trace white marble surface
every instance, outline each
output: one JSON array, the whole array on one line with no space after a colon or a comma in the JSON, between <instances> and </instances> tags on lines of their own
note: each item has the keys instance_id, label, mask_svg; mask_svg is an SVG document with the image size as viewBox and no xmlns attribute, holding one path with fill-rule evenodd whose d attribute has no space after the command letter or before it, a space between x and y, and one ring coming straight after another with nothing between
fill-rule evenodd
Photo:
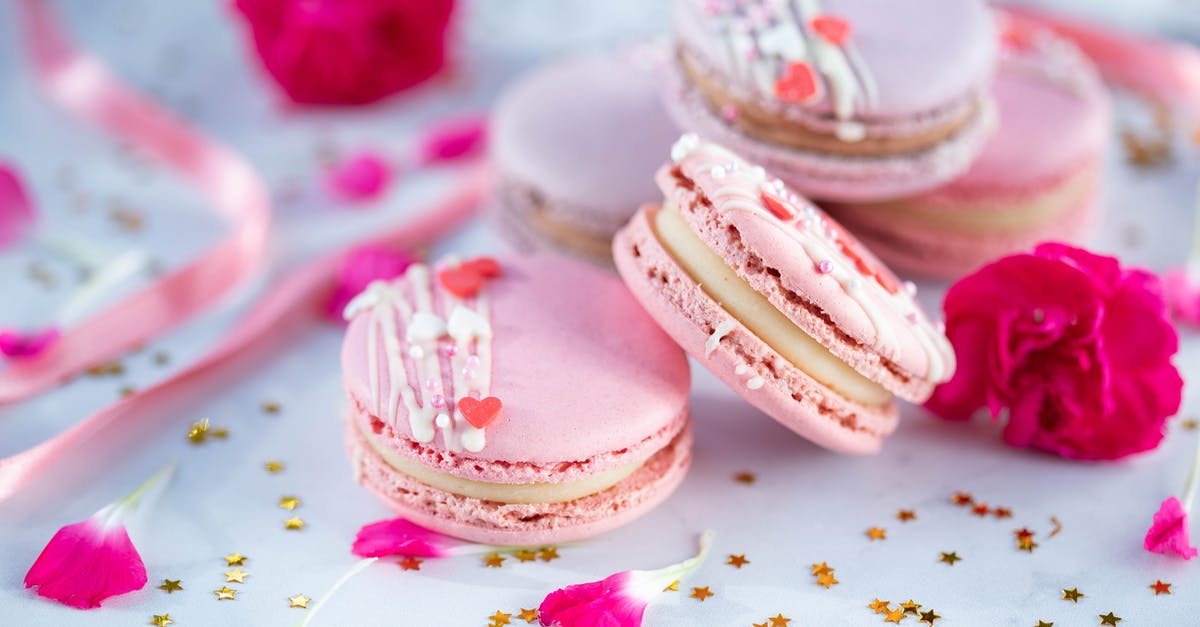
<instances>
[{"instance_id":1,"label":"white marble surface","mask_svg":"<svg viewBox=\"0 0 1200 627\"><path fill-rule=\"evenodd\" d=\"M718 532L713 557L679 593L666 593L649 610L647 625L749 625L781 612L797 625L868 625L882 622L865 607L875 596L897 602L912 598L942 615L939 625L1096 625L1098 614L1113 611L1126 625L1194 625L1200 606L1200 575L1194 565L1145 553L1140 539L1159 500L1180 489L1197 436L1174 423L1159 451L1114 464L1079 464L1002 446L995 424L943 424L912 408L880 456L864 459L835 456L803 442L752 409L700 368L695 368L695 467L677 494L643 520L591 543L561 549L562 559L485 569L475 558L425 562L420 572L403 572L393 564L375 564L330 601L316 625L484 625L491 613L535 606L552 589L631 568L653 568L686 558L704 528ZM25 496L0 505L0 623L10 626L143 625L155 614L169 612L178 625L288 625L303 616L285 601L292 594L318 596L355 561L347 549L358 525L387 516L383 507L354 485L341 442L337 326L309 325L280 331L281 340L230 365L217 382L111 447L87 449ZM288 112L253 72L223 2L73 1L59 3L80 43L98 53L120 73L249 156L279 194L273 247L275 272L417 210L446 190L451 174L409 175L380 203L361 209L335 209L312 183L322 145L345 149L372 146L401 154L415 128L435 115L486 106L506 79L539 57L658 31L666 25L664 5L641 2L479 2L468 4L463 32L470 45L453 80L379 106L354 111ZM181 182L124 154L116 144L44 104L25 70L9 3L0 8L0 157L16 164L30 181L48 224L88 232L116 250L140 246L170 267L218 239L223 229ZM181 470L161 501L133 530L153 583L181 578L186 589L169 596L152 586L83 613L38 599L20 585L24 572L57 527L83 518L172 458ZM123 360L123 376L84 378L22 405L0 408L0 456L22 450L113 401L123 386L144 387L195 360L243 309L252 290L242 290L211 312ZM1114 157L1106 219L1094 247L1158 269L1179 261L1186 250L1196 154L1181 143L1174 166L1150 172L1130 172ZM35 320L59 300L74 279L69 269L49 264L57 286L48 290L26 277L33 251L0 254L2 323ZM249 556L236 602L216 602L211 591L224 585L222 556L235 550ZM947 502L956 489L1014 510L1012 520L979 519ZM231 430L230 439L191 447L183 437L188 424L203 416ZM481 222L441 247L462 251L503 250ZM124 233L108 217L113 203L134 207L147 217L141 233ZM277 499L286 493L300 496L304 531L285 532ZM807 564L823 561L835 567L840 584L829 590L815 586ZM1022 525L1038 531L1041 545L1033 554L1016 552L1011 532ZM1200 364L1200 345L1189 331L1179 361L1188 379ZM1187 29L1186 22L1132 9L1139 27ZM1155 597L1146 587L1157 578L1174 583L1175 595ZM716 596L702 603L686 597L688 585L709 586ZM862 532L874 524L888 529L888 540L870 543ZM1076 605L1060 600L1062 588L1077 587L1087 595ZM738 571L723 563L729 553L744 553L751 563ZM270 476L261 466L270 457L285 461L286 471ZM951 568L936 560L940 551L956 551L964 560ZM758 483L744 486L731 478L739 470L757 473ZM893 518L899 508L916 509L918 520L904 524ZM1198 401L1189 380L1184 414L1196 414ZM269 399L283 404L279 415L263 415L258 406ZM1065 525L1060 536L1045 539L1053 515ZM926 301L936 304L942 286L923 285ZM1179 10L1180 1L1158 0L1164 11ZM1117 3L1092 11L1116 15Z\"/></svg>"}]
</instances>

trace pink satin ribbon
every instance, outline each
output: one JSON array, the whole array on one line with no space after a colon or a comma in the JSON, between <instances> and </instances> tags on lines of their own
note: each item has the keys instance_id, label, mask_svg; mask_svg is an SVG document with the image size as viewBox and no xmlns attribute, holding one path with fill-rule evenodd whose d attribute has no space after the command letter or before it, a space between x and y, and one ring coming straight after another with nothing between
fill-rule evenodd
<instances>
[{"instance_id":1,"label":"pink satin ribbon","mask_svg":"<svg viewBox=\"0 0 1200 627\"><path fill-rule=\"evenodd\" d=\"M90 366L112 359L131 347L158 336L175 325L216 304L220 298L260 268L264 259L271 213L268 190L253 168L244 159L124 86L95 59L74 50L57 25L48 4L42 0L23 0L20 6L23 37L37 77L51 99L79 117L102 128L167 165L195 186L232 226L232 233L197 259L128 298L96 314L72 328L61 329L59 340L37 356L9 360L0 372L0 405L30 397L67 379Z\"/></svg>"}]
</instances>

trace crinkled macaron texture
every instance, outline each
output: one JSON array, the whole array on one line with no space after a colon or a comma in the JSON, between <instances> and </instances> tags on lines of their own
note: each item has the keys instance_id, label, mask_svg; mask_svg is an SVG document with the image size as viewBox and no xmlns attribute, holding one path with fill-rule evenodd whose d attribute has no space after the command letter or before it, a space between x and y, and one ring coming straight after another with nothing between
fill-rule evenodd
<instances>
[{"instance_id":1,"label":"crinkled macaron texture","mask_svg":"<svg viewBox=\"0 0 1200 627\"><path fill-rule=\"evenodd\" d=\"M1089 231L1098 209L1105 151L1112 117L1109 96L1094 66L1074 46L1045 29L1016 20L1002 19L1002 57L993 87L1000 129L965 175L936 190L910 198L879 204L830 204L825 207L892 266L904 271L945 278L956 278L996 258L1026 249L1043 240L1077 241Z\"/></svg>"},{"instance_id":2,"label":"crinkled macaron texture","mask_svg":"<svg viewBox=\"0 0 1200 627\"><path fill-rule=\"evenodd\" d=\"M496 174L495 197L490 209L505 234L524 249L547 249L571 253L596 261L609 262L611 238L641 204L651 201L659 195L651 179L660 159L679 133L661 103L659 87L667 53L664 42L648 42L551 62L518 79L503 95L492 112L490 154Z\"/></svg>"},{"instance_id":3,"label":"crinkled macaron texture","mask_svg":"<svg viewBox=\"0 0 1200 627\"><path fill-rule=\"evenodd\" d=\"M798 329L866 379L903 398L919 403L954 372L954 354L948 342L915 302L911 285L903 285L851 236L811 204L730 151L685 135L672 150L672 160L657 176L668 206L676 208L699 239L758 294L764 297ZM686 351L752 404L799 434L827 448L848 453L874 453L897 423L895 402L869 404L849 398L811 375L808 364L792 363L748 328L754 326L732 316L726 303L716 301L663 243L655 219L662 206L646 205L614 241L614 256L619 273L645 308ZM791 213L785 220L775 212Z\"/></svg>"},{"instance_id":4,"label":"crinkled macaron texture","mask_svg":"<svg viewBox=\"0 0 1200 627\"><path fill-rule=\"evenodd\" d=\"M986 90L995 64L996 49L991 11L980 0L919 0L901 3L882 3L872 0L827 0L819 5L819 17L831 18L847 26L845 42L829 48L810 22L796 30L791 3L780 3L767 7L714 3L708 0L676 0L677 52L663 95L669 111L683 127L727 147L768 169L813 199L874 202L930 190L964 172L994 129L994 113ZM818 92L812 101L800 102L782 98L773 83L796 57L816 68ZM817 59L829 53L846 59L847 73L827 72L804 51L817 47ZM859 128L859 137L843 142L838 136L847 120ZM835 101L854 101L852 115L841 118ZM760 34L752 50L743 40L747 28ZM798 46L796 31L803 32L807 43Z\"/></svg>"},{"instance_id":5,"label":"crinkled macaron texture","mask_svg":"<svg viewBox=\"0 0 1200 627\"><path fill-rule=\"evenodd\" d=\"M358 311L349 324L342 351L343 382L351 401L347 419L347 440L360 480L394 509L431 528L471 540L515 544L575 540L613 528L643 514L667 496L680 481L690 462L688 399L690 381L687 360L677 345L649 318L620 281L597 267L557 256L531 256L500 260L500 275L486 281L481 291L487 306L468 299L490 321L490 385L483 396L496 396L504 404L497 418L485 427L486 444L474 452L440 429L429 439L402 401L388 411L392 389L390 369L372 370L388 363L388 334L375 327L374 310ZM387 464L365 437L394 454L428 470L468 480L498 484L569 483L645 462L609 489L562 503L508 505L452 494L421 483ZM422 409L429 400L419 395L432 384L420 378L416 387L408 384L417 365L410 352L415 344L405 317L397 314L391 336L404 365L403 390L417 395ZM450 399L457 396L450 388L455 378L441 339L438 344L440 387ZM454 311L445 311L452 297L435 289L434 314L454 328ZM405 302L416 298L407 283L392 283ZM486 336L478 336L471 345L479 356ZM437 282L438 271L419 268ZM457 413L455 429L468 428ZM414 282L411 268L403 281Z\"/></svg>"}]
</instances>

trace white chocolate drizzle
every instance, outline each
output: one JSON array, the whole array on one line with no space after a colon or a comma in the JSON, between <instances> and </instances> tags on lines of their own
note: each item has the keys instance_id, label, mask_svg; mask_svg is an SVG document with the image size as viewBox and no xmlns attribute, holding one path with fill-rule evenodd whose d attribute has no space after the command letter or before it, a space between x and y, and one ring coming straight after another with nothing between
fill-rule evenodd
<instances>
[{"instance_id":1,"label":"white chocolate drizzle","mask_svg":"<svg viewBox=\"0 0 1200 627\"><path fill-rule=\"evenodd\" d=\"M705 357L708 358L716 349L722 339L736 327L737 322L731 319L723 321L717 325L713 332L707 339L705 343Z\"/></svg>"}]
</instances>

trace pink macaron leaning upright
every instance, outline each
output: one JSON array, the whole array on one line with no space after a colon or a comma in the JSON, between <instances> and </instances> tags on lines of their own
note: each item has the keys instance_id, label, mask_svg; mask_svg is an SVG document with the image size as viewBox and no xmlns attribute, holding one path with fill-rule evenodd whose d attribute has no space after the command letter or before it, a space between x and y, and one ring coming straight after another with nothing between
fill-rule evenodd
<instances>
[{"instance_id":1,"label":"pink macaron leaning upright","mask_svg":"<svg viewBox=\"0 0 1200 627\"><path fill-rule=\"evenodd\" d=\"M883 203L830 204L825 207L891 265L905 272L945 278L959 277L999 257L1028 249L1045 240L1078 241L1087 234L1098 210L1105 149L1108 143L1111 112L1109 97L1094 66L1069 42L1026 20L1000 13L1002 54L993 89L999 117L999 130L966 174L944 186L924 194Z\"/></svg>"},{"instance_id":2,"label":"pink macaron leaning upright","mask_svg":"<svg viewBox=\"0 0 1200 627\"><path fill-rule=\"evenodd\" d=\"M897 425L898 414L894 396L920 403L953 374L955 363L951 345L914 300L915 286L900 283L894 275L833 220L768 173L722 147L685 134L672 148L671 161L660 169L657 180L664 197L661 205L645 205L614 241L614 256L619 273L645 308L686 351L752 404L800 435L835 451L860 454L875 452Z\"/></svg>"},{"instance_id":3,"label":"pink macaron leaning upright","mask_svg":"<svg viewBox=\"0 0 1200 627\"><path fill-rule=\"evenodd\" d=\"M682 127L723 145L765 167L809 197L817 200L878 201L931 189L965 171L994 128L988 88L996 57L992 11L980 0L676 0L676 58L665 95L669 110Z\"/></svg>"},{"instance_id":4,"label":"pink macaron leaning upright","mask_svg":"<svg viewBox=\"0 0 1200 627\"><path fill-rule=\"evenodd\" d=\"M692 439L688 412L689 372L685 355L644 312L617 278L597 267L563 258L548 256L496 260L485 258L413 266L394 281L374 283L347 306L348 327L342 353L344 383L351 403L346 422L346 436L357 480L402 516L424 527L469 540L500 545L532 545L573 541L606 532L644 514L667 497L681 481L689 465Z\"/></svg>"}]
</instances>

